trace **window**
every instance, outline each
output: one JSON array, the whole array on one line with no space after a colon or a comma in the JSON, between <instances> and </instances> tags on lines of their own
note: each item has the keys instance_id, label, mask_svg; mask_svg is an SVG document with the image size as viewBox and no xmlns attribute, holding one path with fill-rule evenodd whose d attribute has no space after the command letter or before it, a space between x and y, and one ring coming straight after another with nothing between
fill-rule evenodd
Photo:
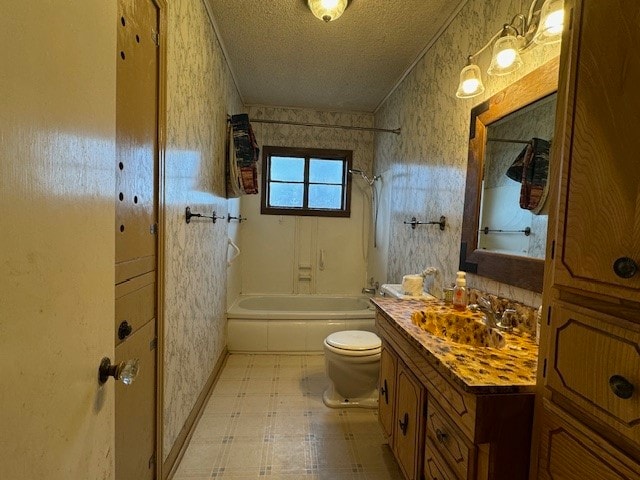
<instances>
[{"instance_id":1,"label":"window","mask_svg":"<svg viewBox=\"0 0 640 480\"><path fill-rule=\"evenodd\" d=\"M331 216L350 217L350 196L351 180L348 172L351 167L352 151L311 149L264 146L263 151L262 196L261 213L279 215Z\"/></svg>"}]
</instances>

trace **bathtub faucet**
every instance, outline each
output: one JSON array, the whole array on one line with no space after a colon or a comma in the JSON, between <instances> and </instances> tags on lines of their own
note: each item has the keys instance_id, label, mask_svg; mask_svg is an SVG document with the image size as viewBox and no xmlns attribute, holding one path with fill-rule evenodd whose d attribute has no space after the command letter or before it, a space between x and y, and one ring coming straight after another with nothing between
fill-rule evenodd
<instances>
[{"instance_id":1,"label":"bathtub faucet","mask_svg":"<svg viewBox=\"0 0 640 480\"><path fill-rule=\"evenodd\" d=\"M369 288L365 287L362 289L362 293L364 294L375 295L376 291L376 289L375 287L371 287Z\"/></svg>"}]
</instances>

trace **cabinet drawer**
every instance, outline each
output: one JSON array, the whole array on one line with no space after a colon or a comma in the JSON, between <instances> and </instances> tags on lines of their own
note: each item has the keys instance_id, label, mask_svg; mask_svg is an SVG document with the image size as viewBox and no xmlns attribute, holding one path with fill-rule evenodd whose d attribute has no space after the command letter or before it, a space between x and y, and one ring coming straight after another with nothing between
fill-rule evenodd
<instances>
[{"instance_id":1,"label":"cabinet drawer","mask_svg":"<svg viewBox=\"0 0 640 480\"><path fill-rule=\"evenodd\" d=\"M461 478L465 479L469 476L469 472L473 472L474 452L474 447L464 437L440 409L436 402L429 399L428 403L427 426L427 434L432 444L437 448L439 452L457 474Z\"/></svg>"},{"instance_id":2,"label":"cabinet drawer","mask_svg":"<svg viewBox=\"0 0 640 480\"><path fill-rule=\"evenodd\" d=\"M425 449L424 472L424 478L427 480L458 480L459 477L453 472L439 454L436 448L430 438L427 438ZM468 477L460 477L461 480L464 480Z\"/></svg>"},{"instance_id":3,"label":"cabinet drawer","mask_svg":"<svg viewBox=\"0 0 640 480\"><path fill-rule=\"evenodd\" d=\"M554 306L552 312L550 361L547 367L547 386L568 399L582 410L626 436L634 442L640 445L640 332L623 328L604 321L595 314L593 316L560 306Z\"/></svg>"},{"instance_id":4,"label":"cabinet drawer","mask_svg":"<svg viewBox=\"0 0 640 480\"><path fill-rule=\"evenodd\" d=\"M640 478L640 465L617 450L594 432L581 425L567 414L547 401L544 403L544 419L542 427L538 466L538 479L551 479L581 480L592 479L605 480L622 479L632 480Z\"/></svg>"}]
</instances>

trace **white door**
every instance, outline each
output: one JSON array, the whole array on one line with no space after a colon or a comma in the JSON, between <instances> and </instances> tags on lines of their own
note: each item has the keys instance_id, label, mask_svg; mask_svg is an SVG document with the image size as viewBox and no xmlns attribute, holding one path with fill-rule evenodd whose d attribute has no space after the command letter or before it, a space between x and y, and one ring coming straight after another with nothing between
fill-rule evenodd
<instances>
[{"instance_id":1,"label":"white door","mask_svg":"<svg viewBox=\"0 0 640 480\"><path fill-rule=\"evenodd\" d=\"M116 2L100 0L72 0L57 2L0 0L0 204L0 477L7 480L30 479L112 479L114 466L114 380L100 388L96 371L103 355L113 358L114 274L114 182L115 134Z\"/></svg>"}]
</instances>

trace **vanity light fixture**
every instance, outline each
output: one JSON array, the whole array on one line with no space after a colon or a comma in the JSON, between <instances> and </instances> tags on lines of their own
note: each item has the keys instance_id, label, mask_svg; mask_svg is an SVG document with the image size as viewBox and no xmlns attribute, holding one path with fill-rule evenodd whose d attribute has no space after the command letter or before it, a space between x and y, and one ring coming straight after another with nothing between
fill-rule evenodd
<instances>
[{"instance_id":1,"label":"vanity light fixture","mask_svg":"<svg viewBox=\"0 0 640 480\"><path fill-rule=\"evenodd\" d=\"M349 0L308 0L308 5L311 11L317 18L327 22L335 20L341 16L346 8Z\"/></svg>"},{"instance_id":2,"label":"vanity light fixture","mask_svg":"<svg viewBox=\"0 0 640 480\"><path fill-rule=\"evenodd\" d=\"M490 75L505 75L511 73L521 67L523 64L519 51L519 40L517 36L517 30L508 24L505 24L501 35L494 44L492 58L490 66L487 72Z\"/></svg>"},{"instance_id":3,"label":"vanity light fixture","mask_svg":"<svg viewBox=\"0 0 640 480\"><path fill-rule=\"evenodd\" d=\"M546 0L541 10L539 26L533 39L533 41L539 44L550 44L560 42L564 23L564 15L563 0Z\"/></svg>"},{"instance_id":4,"label":"vanity light fixture","mask_svg":"<svg viewBox=\"0 0 640 480\"><path fill-rule=\"evenodd\" d=\"M520 53L537 44L552 44L560 41L564 22L564 0L545 0L541 8L537 10L536 8L540 0L533 0L531 4L527 15L520 13L513 17L510 23L506 24L479 50L468 58L468 64L461 70L459 87L455 95L459 98L471 98L485 92L479 68L472 60L476 58L493 43L492 57L490 65L487 71L488 75L505 75L513 72L523 65Z\"/></svg>"},{"instance_id":5,"label":"vanity light fixture","mask_svg":"<svg viewBox=\"0 0 640 480\"><path fill-rule=\"evenodd\" d=\"M479 67L473 63L473 57L469 55L467 66L463 68L460 74L460 81L456 96L459 98L471 98L484 92L485 88L482 82L481 73Z\"/></svg>"}]
</instances>

